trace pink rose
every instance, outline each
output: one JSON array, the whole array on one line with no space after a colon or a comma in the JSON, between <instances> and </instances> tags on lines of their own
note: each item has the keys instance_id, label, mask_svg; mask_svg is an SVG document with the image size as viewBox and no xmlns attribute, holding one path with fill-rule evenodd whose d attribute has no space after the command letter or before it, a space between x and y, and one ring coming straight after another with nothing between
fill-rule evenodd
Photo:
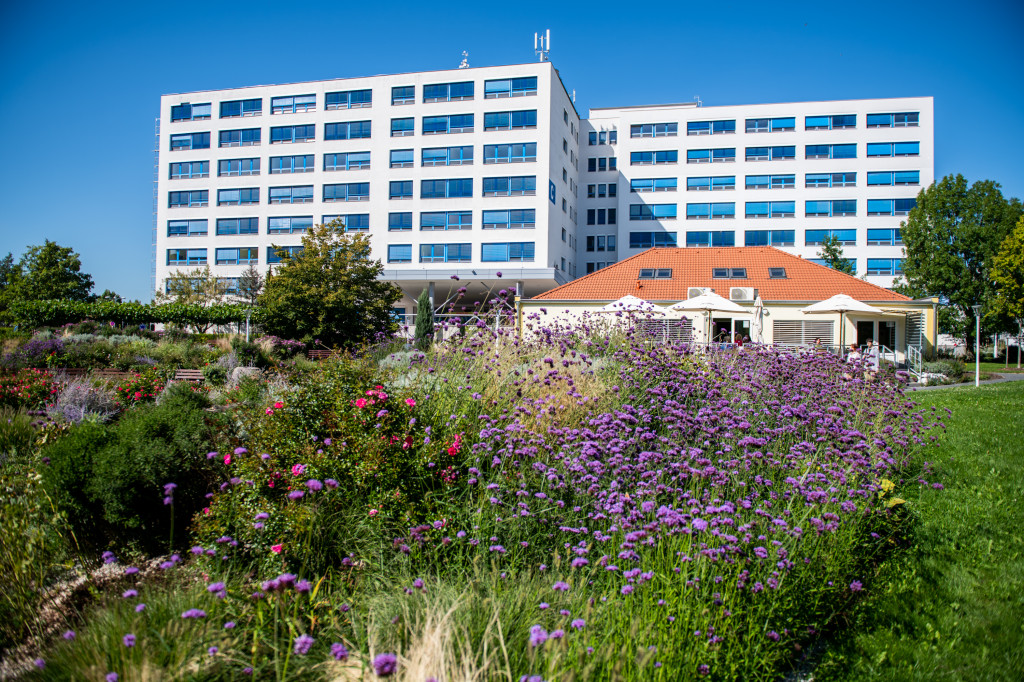
<instances>
[{"instance_id":1,"label":"pink rose","mask_svg":"<svg viewBox=\"0 0 1024 682\"><path fill-rule=\"evenodd\" d=\"M375 509L371 509L369 512L369 516L372 517L376 516L379 512L379 510Z\"/></svg>"},{"instance_id":2,"label":"pink rose","mask_svg":"<svg viewBox=\"0 0 1024 682\"><path fill-rule=\"evenodd\" d=\"M405 402L409 407L413 407L417 404L415 400L411 398L406 398Z\"/></svg>"},{"instance_id":3,"label":"pink rose","mask_svg":"<svg viewBox=\"0 0 1024 682\"><path fill-rule=\"evenodd\" d=\"M273 407L276 409L282 409L284 406L283 402L279 401L278 401L274 403Z\"/></svg>"},{"instance_id":4,"label":"pink rose","mask_svg":"<svg viewBox=\"0 0 1024 682\"><path fill-rule=\"evenodd\" d=\"M270 547L271 551L276 554L280 554L282 552L283 546L282 544L277 544Z\"/></svg>"},{"instance_id":5,"label":"pink rose","mask_svg":"<svg viewBox=\"0 0 1024 682\"><path fill-rule=\"evenodd\" d=\"M355 406L360 409L365 407L367 403L367 402L364 398L360 398L355 401Z\"/></svg>"},{"instance_id":6,"label":"pink rose","mask_svg":"<svg viewBox=\"0 0 1024 682\"><path fill-rule=\"evenodd\" d=\"M274 413L272 409L268 408L266 410L266 414L269 415L273 415Z\"/></svg>"},{"instance_id":7,"label":"pink rose","mask_svg":"<svg viewBox=\"0 0 1024 682\"><path fill-rule=\"evenodd\" d=\"M225 465L230 465L232 460L231 456L232 455L228 454L224 456L223 461Z\"/></svg>"}]
</instances>

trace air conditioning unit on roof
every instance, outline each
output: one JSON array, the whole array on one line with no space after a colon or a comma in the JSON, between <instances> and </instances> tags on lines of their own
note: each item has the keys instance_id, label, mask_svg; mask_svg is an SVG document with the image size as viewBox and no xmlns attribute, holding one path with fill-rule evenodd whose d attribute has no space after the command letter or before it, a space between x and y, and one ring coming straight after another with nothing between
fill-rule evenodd
<instances>
[{"instance_id":1,"label":"air conditioning unit on roof","mask_svg":"<svg viewBox=\"0 0 1024 682\"><path fill-rule=\"evenodd\" d=\"M756 298L757 289L750 287L730 287L730 300L735 301L752 301Z\"/></svg>"},{"instance_id":2,"label":"air conditioning unit on roof","mask_svg":"<svg viewBox=\"0 0 1024 682\"><path fill-rule=\"evenodd\" d=\"M712 290L706 288L698 287L689 287L688 289L687 298L694 298L708 292Z\"/></svg>"}]
</instances>

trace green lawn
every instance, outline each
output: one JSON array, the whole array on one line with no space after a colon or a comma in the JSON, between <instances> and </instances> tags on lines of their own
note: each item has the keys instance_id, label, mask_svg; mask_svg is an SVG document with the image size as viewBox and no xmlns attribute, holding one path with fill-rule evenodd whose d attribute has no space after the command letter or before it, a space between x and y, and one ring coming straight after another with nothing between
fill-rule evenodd
<instances>
[{"instance_id":1,"label":"green lawn","mask_svg":"<svg viewBox=\"0 0 1024 682\"><path fill-rule=\"evenodd\" d=\"M958 388L912 395L923 407L950 408L954 415L945 420L949 430L936 446L929 447L925 459L934 466L922 475L929 483L942 482L944 491L922 486L906 494L907 505L920 521L906 540L910 548L882 565L877 575L864 583L871 596L850 617L849 625L827 649L815 674L815 680L1019 680L1024 678L1024 462L1024 381L973 388Z\"/></svg>"},{"instance_id":2,"label":"green lawn","mask_svg":"<svg viewBox=\"0 0 1024 682\"><path fill-rule=\"evenodd\" d=\"M1018 369L1015 362L1011 363L1008 367L1002 362L990 362L982 361L980 364L982 372L994 372L1005 373L1009 372L1013 373L1020 372L1024 372L1024 367ZM968 368L973 374L973 363L967 363Z\"/></svg>"}]
</instances>

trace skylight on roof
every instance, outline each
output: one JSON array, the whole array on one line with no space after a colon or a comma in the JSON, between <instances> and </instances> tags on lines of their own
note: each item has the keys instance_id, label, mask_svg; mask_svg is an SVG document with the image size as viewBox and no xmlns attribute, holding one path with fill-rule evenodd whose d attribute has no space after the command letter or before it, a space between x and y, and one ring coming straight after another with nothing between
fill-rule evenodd
<instances>
[{"instance_id":1,"label":"skylight on roof","mask_svg":"<svg viewBox=\"0 0 1024 682\"><path fill-rule=\"evenodd\" d=\"M787 278L786 271L784 267L769 267L769 279L782 279Z\"/></svg>"},{"instance_id":2,"label":"skylight on roof","mask_svg":"<svg viewBox=\"0 0 1024 682\"><path fill-rule=\"evenodd\" d=\"M715 279L746 279L747 277L746 268L712 268L712 277Z\"/></svg>"},{"instance_id":3,"label":"skylight on roof","mask_svg":"<svg viewBox=\"0 0 1024 682\"><path fill-rule=\"evenodd\" d=\"M638 279L671 279L672 275L672 268L660 268L656 269L652 268L644 268L639 270Z\"/></svg>"}]
</instances>

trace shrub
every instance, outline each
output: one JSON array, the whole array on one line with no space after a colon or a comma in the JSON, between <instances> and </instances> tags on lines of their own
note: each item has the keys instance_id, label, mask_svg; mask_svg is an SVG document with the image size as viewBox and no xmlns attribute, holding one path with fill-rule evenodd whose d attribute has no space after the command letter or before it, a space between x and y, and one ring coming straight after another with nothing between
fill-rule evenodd
<instances>
[{"instance_id":1,"label":"shrub","mask_svg":"<svg viewBox=\"0 0 1024 682\"><path fill-rule=\"evenodd\" d=\"M118 411L118 402L113 393L104 386L96 386L85 380L72 380L60 388L55 400L47 406L47 415L52 419L73 423L77 423L87 419L95 419L104 422Z\"/></svg>"},{"instance_id":2,"label":"shrub","mask_svg":"<svg viewBox=\"0 0 1024 682\"><path fill-rule=\"evenodd\" d=\"M229 369L219 363L208 365L202 369L204 379L211 385L223 385L227 379Z\"/></svg>"},{"instance_id":3,"label":"shrub","mask_svg":"<svg viewBox=\"0 0 1024 682\"><path fill-rule=\"evenodd\" d=\"M45 408L48 401L53 399L58 391L59 385L55 381L52 373L36 369L24 369L15 374L0 376L0 407L35 410Z\"/></svg>"},{"instance_id":4,"label":"shrub","mask_svg":"<svg viewBox=\"0 0 1024 682\"><path fill-rule=\"evenodd\" d=\"M211 449L214 427L207 419L208 398L183 384L175 384L168 389L159 405L144 405L128 413L112 426L84 422L70 430L68 435L42 450L49 462L44 474L47 489L58 499L80 535L97 542L107 536L133 543L151 552L164 547L172 527L172 517L184 528L190 516L201 507L211 474L205 455ZM163 485L177 483L172 506L164 505Z\"/></svg>"},{"instance_id":5,"label":"shrub","mask_svg":"<svg viewBox=\"0 0 1024 682\"><path fill-rule=\"evenodd\" d=\"M58 364L65 351L63 342L59 339L47 338L42 338L38 335L4 357L0 361L0 366L9 369L15 369L29 367L49 367Z\"/></svg>"},{"instance_id":6,"label":"shrub","mask_svg":"<svg viewBox=\"0 0 1024 682\"><path fill-rule=\"evenodd\" d=\"M149 369L142 372L133 374L119 383L115 389L116 400L119 407L126 408L131 406L155 401L164 389L165 379L154 369Z\"/></svg>"},{"instance_id":7,"label":"shrub","mask_svg":"<svg viewBox=\"0 0 1024 682\"><path fill-rule=\"evenodd\" d=\"M231 340L232 349L237 358L239 364L243 366L266 367L268 363L259 345L255 343L247 342L241 337L237 337Z\"/></svg>"},{"instance_id":8,"label":"shrub","mask_svg":"<svg viewBox=\"0 0 1024 682\"><path fill-rule=\"evenodd\" d=\"M964 361L959 358L947 358L936 361L924 363L922 367L923 371L931 373L944 374L951 383L956 383L961 381L966 371Z\"/></svg>"},{"instance_id":9,"label":"shrub","mask_svg":"<svg viewBox=\"0 0 1024 682\"><path fill-rule=\"evenodd\" d=\"M0 411L0 469L4 466L6 462L14 460L22 460L28 457L32 450L36 436L36 430L32 423L32 418L26 411L3 407Z\"/></svg>"}]
</instances>

